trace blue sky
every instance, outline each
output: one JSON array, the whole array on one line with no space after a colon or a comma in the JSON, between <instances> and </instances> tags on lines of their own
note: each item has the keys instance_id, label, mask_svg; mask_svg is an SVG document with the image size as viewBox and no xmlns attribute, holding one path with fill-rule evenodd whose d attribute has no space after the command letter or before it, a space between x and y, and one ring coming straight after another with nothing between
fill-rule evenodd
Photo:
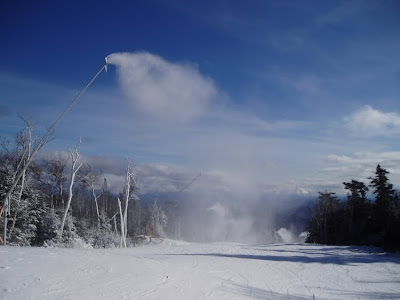
<instances>
[{"instance_id":1,"label":"blue sky","mask_svg":"<svg viewBox=\"0 0 400 300\"><path fill-rule=\"evenodd\" d=\"M40 132L49 127L77 93L102 66L105 57L112 53L126 53L115 55L107 73L103 72L57 128L54 139L43 151L67 151L74 146L79 136L83 137L82 154L117 183L123 170L125 156L132 156L141 174L144 190L174 191L199 172L203 174L197 185L198 190L208 189L212 197L223 197L227 192L261 198L270 193L312 194L325 189L342 192L341 181L352 179L366 180L379 162L389 170L394 184L400 186L400 38L399 1L153 1L14 1L2 5L0 23L1 46L0 51L0 136L10 136L23 126L17 115L29 116L37 125Z\"/></svg>"}]
</instances>

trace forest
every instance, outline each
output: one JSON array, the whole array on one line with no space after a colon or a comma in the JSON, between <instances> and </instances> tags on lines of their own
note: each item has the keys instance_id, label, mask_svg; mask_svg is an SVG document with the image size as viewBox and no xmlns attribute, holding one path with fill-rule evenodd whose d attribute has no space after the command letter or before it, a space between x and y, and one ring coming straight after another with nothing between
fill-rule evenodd
<instances>
[{"instance_id":1,"label":"forest","mask_svg":"<svg viewBox=\"0 0 400 300\"><path fill-rule=\"evenodd\" d=\"M400 193L394 189L388 177L389 172L378 164L376 168L375 175L369 178L369 184L354 180L347 182L343 182L344 187L348 192L347 198L341 201L334 192L320 192L317 203L311 211L311 219L307 227L308 235L306 242L330 245L372 245L381 247L390 250L400 250ZM372 200L367 196L369 192L372 192Z\"/></svg>"},{"instance_id":2,"label":"forest","mask_svg":"<svg viewBox=\"0 0 400 300\"><path fill-rule=\"evenodd\" d=\"M0 242L7 245L72 247L79 246L99 248L106 247L126 247L136 245L151 237L181 239L182 235L179 201L170 200L157 202L157 198L140 202L136 170L127 157L124 188L118 191L110 190L105 176L87 163L83 163L79 151L81 139L70 153L64 152L51 152L34 159L31 158L40 141L35 135L34 128L29 121L24 120L26 126L10 141L2 139L1 143L2 149L0 153L0 192L2 199L0 228L2 233ZM373 245L392 250L400 249L400 195L393 187L388 177L389 172L378 164L374 176L369 178L369 184L354 180L343 182L348 197L341 199L333 192L320 192L317 201L311 201L309 209L309 221L304 221L308 235L305 242L330 245Z\"/></svg>"},{"instance_id":3,"label":"forest","mask_svg":"<svg viewBox=\"0 0 400 300\"><path fill-rule=\"evenodd\" d=\"M34 133L34 127L25 119L26 127L16 135L13 140L2 140L0 158L0 193L2 198L0 227L2 233L0 242L7 245L30 246L47 246L70 247L79 246L106 247L125 247L139 243L145 236L164 237L169 230L169 236L177 238L179 234L173 213L174 201L167 201L159 205L156 199L150 203L141 203L137 194L136 170L127 157L125 187L120 191L112 191L108 188L107 180L100 172L94 171L89 164L81 162L79 150L81 139L69 154L62 152L53 153L37 159L32 159L33 149L36 149L39 140ZM167 212L170 222L167 228Z\"/></svg>"}]
</instances>

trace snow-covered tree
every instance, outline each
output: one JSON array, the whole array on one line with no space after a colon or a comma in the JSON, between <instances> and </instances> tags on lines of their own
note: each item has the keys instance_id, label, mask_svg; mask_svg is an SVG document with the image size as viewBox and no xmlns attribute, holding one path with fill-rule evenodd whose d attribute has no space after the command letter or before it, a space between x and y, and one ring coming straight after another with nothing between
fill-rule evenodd
<instances>
[{"instance_id":1,"label":"snow-covered tree","mask_svg":"<svg viewBox=\"0 0 400 300\"><path fill-rule=\"evenodd\" d=\"M35 240L38 223L42 215L44 210L42 205L43 203L40 191L35 186L30 173L26 173L23 185L22 182L17 186L13 193L10 194L9 200L5 211L3 211L8 217L8 222L2 222L0 226L3 230L3 233L7 231L7 243L11 245L28 246ZM0 194L4 195L10 186L13 179L10 170L13 169L11 165L7 163L7 160L3 155L0 160ZM6 223L6 229L4 226Z\"/></svg>"},{"instance_id":2,"label":"snow-covered tree","mask_svg":"<svg viewBox=\"0 0 400 300\"><path fill-rule=\"evenodd\" d=\"M7 240L8 217L11 205L12 195L17 191L18 194L17 199L21 198L25 187L25 183L28 169L31 165L35 156L45 143L46 144L51 133L50 130L40 139L36 138L33 131L33 126L30 121L21 117L21 119L26 123L26 128L17 134L15 140L15 148L11 153L7 148L4 143L2 144L3 148L10 156L15 158L15 164L12 170L12 176L6 191L2 193L3 203L4 223L3 230L3 243L6 244Z\"/></svg>"},{"instance_id":3,"label":"snow-covered tree","mask_svg":"<svg viewBox=\"0 0 400 300\"><path fill-rule=\"evenodd\" d=\"M62 211L61 210L57 212L54 208L45 207L37 227L37 235L35 243L39 246L47 245L50 244L54 244L54 241L58 241L58 236Z\"/></svg>"},{"instance_id":4,"label":"snow-covered tree","mask_svg":"<svg viewBox=\"0 0 400 300\"><path fill-rule=\"evenodd\" d=\"M64 187L67 180L66 166L68 160L68 156L62 152L51 154L47 157L43 159L41 164L42 172L40 180L43 185L42 189L46 192L46 194L50 200L49 203L51 207L57 207L61 205L63 209L65 208L64 199Z\"/></svg>"},{"instance_id":5,"label":"snow-covered tree","mask_svg":"<svg viewBox=\"0 0 400 300\"><path fill-rule=\"evenodd\" d=\"M135 192L136 188L136 171L130 167L130 159L127 159L127 166L125 180L125 185L123 197L124 201L124 209L122 209L122 203L119 196L117 200L120 218L120 224L121 236L120 247L127 247L128 220L128 213L129 201L132 199L137 199L137 196Z\"/></svg>"},{"instance_id":6,"label":"snow-covered tree","mask_svg":"<svg viewBox=\"0 0 400 300\"><path fill-rule=\"evenodd\" d=\"M98 182L100 178L100 174L98 174L92 171L90 165L86 164L84 167L83 176L82 174L82 179L88 186L90 190L93 197L93 199L95 203L97 219L97 228L100 229L101 225L100 211L99 208L98 199L101 195L96 192L96 185Z\"/></svg>"},{"instance_id":7,"label":"snow-covered tree","mask_svg":"<svg viewBox=\"0 0 400 300\"><path fill-rule=\"evenodd\" d=\"M9 245L30 246L34 242L37 230L37 226L44 211L42 204L43 203L39 191L32 187L27 187L20 199L19 196L15 202L11 202L10 210L12 218L11 226L9 228Z\"/></svg>"},{"instance_id":8,"label":"snow-covered tree","mask_svg":"<svg viewBox=\"0 0 400 300\"><path fill-rule=\"evenodd\" d=\"M167 218L165 213L162 207L158 205L157 204L157 200L155 200L150 212L150 227L152 235L156 237L166 237L165 230L165 229L167 225Z\"/></svg>"},{"instance_id":9,"label":"snow-covered tree","mask_svg":"<svg viewBox=\"0 0 400 300\"><path fill-rule=\"evenodd\" d=\"M21 236L17 233L25 230L20 231L17 222L22 226L21 221L21 215L27 213L24 225L31 221L30 214L33 203L38 199L38 196L31 185L29 193L27 190L30 173L34 172L38 168L33 164L33 155L39 145L35 136L33 126L28 120L20 117L26 124L25 128L17 134L14 140L13 146L10 147L10 143L6 141L2 141L2 147L5 153L2 157L2 189L1 193L3 200L2 212L3 214L3 240L5 245L7 242L7 230L11 229L10 235ZM33 237L30 237L19 243L26 244ZM27 202L31 197L32 203ZM31 236L31 231L26 235Z\"/></svg>"},{"instance_id":10,"label":"snow-covered tree","mask_svg":"<svg viewBox=\"0 0 400 300\"><path fill-rule=\"evenodd\" d=\"M68 199L67 204L65 208L63 217L61 222L60 229L60 237L62 237L66 220L67 219L68 211L70 207L73 195L73 187L75 180L76 174L79 170L82 165L82 163L77 166L77 162L79 158L79 155L78 148L81 143L81 139L79 139L79 141L77 145L74 150L75 151L71 151L71 161L72 159L71 174L70 183L68 193Z\"/></svg>"}]
</instances>

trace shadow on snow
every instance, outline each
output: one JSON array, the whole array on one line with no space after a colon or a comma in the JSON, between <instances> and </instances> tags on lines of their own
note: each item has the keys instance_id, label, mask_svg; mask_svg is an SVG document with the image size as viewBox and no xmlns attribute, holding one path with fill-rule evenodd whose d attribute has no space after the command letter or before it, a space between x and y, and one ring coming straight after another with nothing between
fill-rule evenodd
<instances>
[{"instance_id":1,"label":"shadow on snow","mask_svg":"<svg viewBox=\"0 0 400 300\"><path fill-rule=\"evenodd\" d=\"M266 246L261 246L257 248L247 248L250 250L257 250L267 252L267 254L241 254L219 253L201 253L167 254L168 255L197 256L208 256L230 258L245 259L269 261L284 262L309 263L349 265L364 263L380 263L389 262L399 264L400 262L400 256L396 254L387 254L383 252L377 252L380 250L372 247L340 246L320 246L310 245L310 247L304 247L293 250L289 249L280 250L278 251L274 250L274 245L270 245ZM292 255L285 255L289 253Z\"/></svg>"},{"instance_id":2,"label":"shadow on snow","mask_svg":"<svg viewBox=\"0 0 400 300\"><path fill-rule=\"evenodd\" d=\"M304 296L305 295L287 294L274 292L255 287L248 285L239 284L235 282L231 281L227 281L222 284L222 289L228 292L241 296L249 297L253 299L258 299L285 300L307 300L311 299L326 300L331 298L327 298L314 295ZM338 290L330 290L328 294L335 294L347 299L349 298L366 299L399 299L400 294L394 293L390 293L386 292L382 293L366 292L357 291L357 292Z\"/></svg>"}]
</instances>

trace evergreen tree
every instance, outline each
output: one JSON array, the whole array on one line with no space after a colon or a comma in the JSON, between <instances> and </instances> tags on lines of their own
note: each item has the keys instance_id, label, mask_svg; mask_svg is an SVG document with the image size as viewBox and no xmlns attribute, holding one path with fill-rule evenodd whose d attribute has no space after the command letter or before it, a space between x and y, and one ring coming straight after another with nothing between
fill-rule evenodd
<instances>
[{"instance_id":1,"label":"evergreen tree","mask_svg":"<svg viewBox=\"0 0 400 300\"><path fill-rule=\"evenodd\" d=\"M393 186L389 181L387 176L389 172L378 164L376 168L375 177L368 177L371 181L370 186L374 189L373 192L376 196L375 205L375 219L376 229L381 232L385 235L391 226L394 216L394 212L396 208L396 204L395 193Z\"/></svg>"},{"instance_id":2,"label":"evergreen tree","mask_svg":"<svg viewBox=\"0 0 400 300\"><path fill-rule=\"evenodd\" d=\"M35 240L34 245L41 246L55 244L57 239L62 214L62 210L56 211L54 208L44 207L43 212L37 226L37 235Z\"/></svg>"},{"instance_id":3,"label":"evergreen tree","mask_svg":"<svg viewBox=\"0 0 400 300\"><path fill-rule=\"evenodd\" d=\"M378 245L391 248L399 248L400 244L399 238L400 230L400 219L399 196L398 198L392 184L389 181L388 176L389 172L378 164L376 168L375 177L368 177L371 181L370 185L374 190L373 192L376 197L374 213L374 221L375 225L374 228L378 236Z\"/></svg>"},{"instance_id":4,"label":"evergreen tree","mask_svg":"<svg viewBox=\"0 0 400 300\"><path fill-rule=\"evenodd\" d=\"M8 244L12 245L27 246L31 245L34 241L36 236L37 226L40 221L41 216L44 210L42 204L43 202L40 190L35 185L33 174L38 170L35 165L31 164L30 168L26 170L26 174L20 182L16 186L13 192L10 194L6 208L2 213L7 215L7 218L2 218L0 225L2 232L7 232L7 236ZM15 157L10 151L7 155L0 156L0 193L3 197L7 193L14 179L15 169ZM4 229L5 223L7 227Z\"/></svg>"},{"instance_id":5,"label":"evergreen tree","mask_svg":"<svg viewBox=\"0 0 400 300\"><path fill-rule=\"evenodd\" d=\"M369 215L369 206L366 198L366 194L368 191L368 187L364 183L355 180L351 180L351 182L343 182L345 190L349 190L350 194L348 195L346 204L345 205L347 218L346 219L346 224L348 228L347 243L352 244L360 244L364 237L368 219Z\"/></svg>"},{"instance_id":6,"label":"evergreen tree","mask_svg":"<svg viewBox=\"0 0 400 300\"><path fill-rule=\"evenodd\" d=\"M328 244L329 245L338 243L340 239L340 229L341 221L340 223L341 209L342 207L339 200L337 198L335 193L329 192L321 193L320 191L318 199L318 202L309 224L308 229L309 234L305 242L312 243Z\"/></svg>"}]
</instances>

